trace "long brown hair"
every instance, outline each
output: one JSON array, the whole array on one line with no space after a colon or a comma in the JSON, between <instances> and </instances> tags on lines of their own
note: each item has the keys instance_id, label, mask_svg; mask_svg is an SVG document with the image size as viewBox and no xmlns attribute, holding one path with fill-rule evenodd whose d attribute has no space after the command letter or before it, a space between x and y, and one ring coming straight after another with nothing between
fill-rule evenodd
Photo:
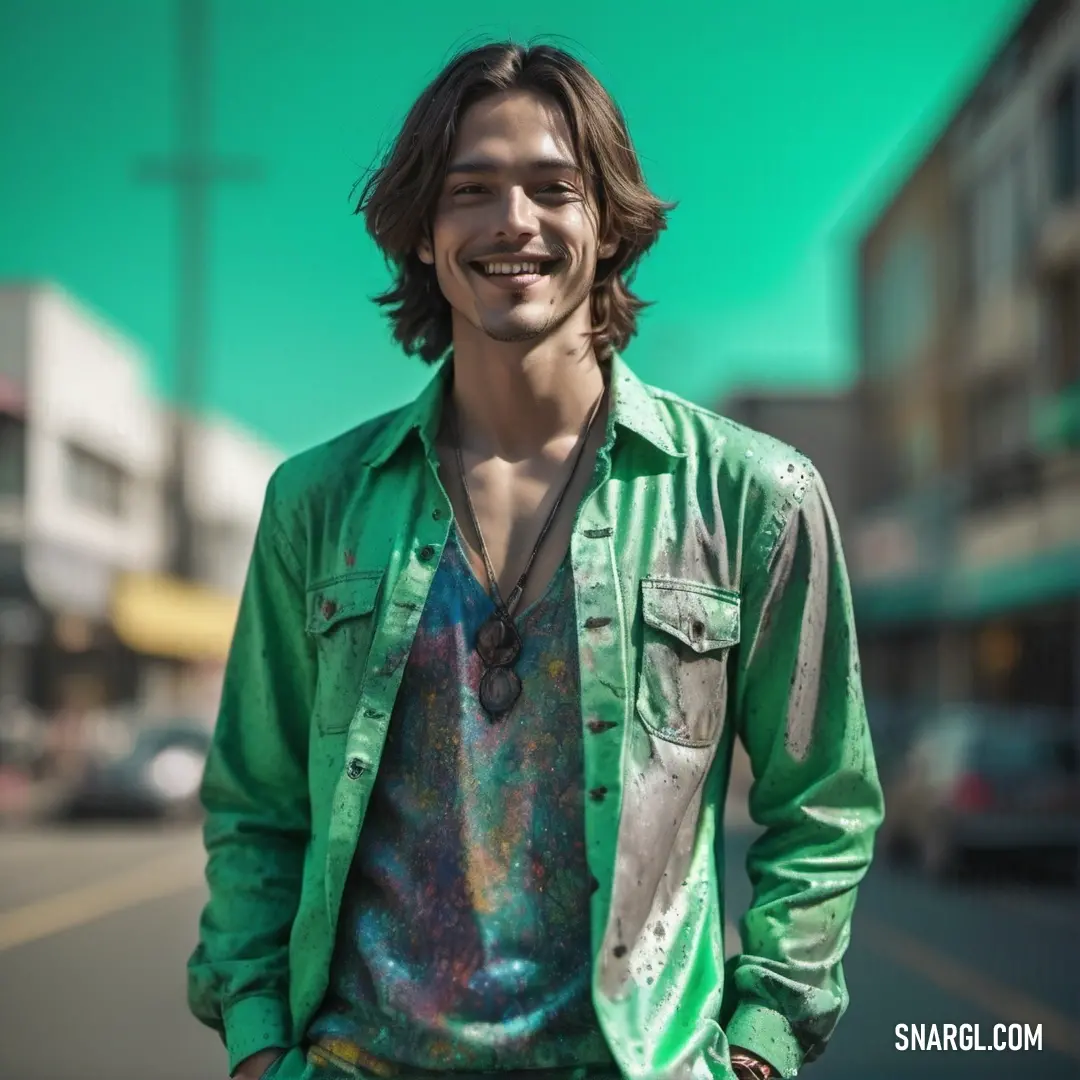
<instances>
[{"instance_id":1,"label":"long brown hair","mask_svg":"<svg viewBox=\"0 0 1080 1080\"><path fill-rule=\"evenodd\" d=\"M601 358L624 348L637 330L637 315L647 304L628 287L639 262L666 226L666 215L676 204L660 201L647 186L622 113L596 78L572 55L553 46L494 43L459 53L418 97L392 147L367 180L356 208L395 274L393 287L373 299L388 311L394 337L408 353L434 364L452 345L451 310L438 285L434 268L422 263L416 249L429 232L460 119L468 107L488 95L519 89L554 99L566 116L576 156L593 186L599 209L601 237L610 232L620 239L614 256L598 262L591 300L594 345Z\"/></svg>"}]
</instances>

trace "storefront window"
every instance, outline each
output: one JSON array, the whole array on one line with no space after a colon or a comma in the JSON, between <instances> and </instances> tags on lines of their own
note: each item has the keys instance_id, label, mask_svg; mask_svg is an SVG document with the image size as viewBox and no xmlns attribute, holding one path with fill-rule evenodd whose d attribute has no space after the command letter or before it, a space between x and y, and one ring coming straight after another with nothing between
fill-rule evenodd
<instances>
[{"instance_id":1,"label":"storefront window","mask_svg":"<svg viewBox=\"0 0 1080 1080\"><path fill-rule=\"evenodd\" d=\"M1063 83L1055 99L1052 118L1053 133L1052 140L1054 197L1060 201L1067 201L1074 197L1080 189L1080 79L1072 72Z\"/></svg>"},{"instance_id":2,"label":"storefront window","mask_svg":"<svg viewBox=\"0 0 1080 1080\"><path fill-rule=\"evenodd\" d=\"M14 496L21 495L25 492L26 428L23 419L6 415L0 415L0 496Z\"/></svg>"},{"instance_id":3,"label":"storefront window","mask_svg":"<svg viewBox=\"0 0 1080 1080\"><path fill-rule=\"evenodd\" d=\"M120 518L125 511L127 480L127 474L117 465L79 446L67 445L66 477L69 494L74 501L87 508L109 517Z\"/></svg>"},{"instance_id":4,"label":"storefront window","mask_svg":"<svg viewBox=\"0 0 1080 1080\"><path fill-rule=\"evenodd\" d=\"M1077 638L1080 633L1080 603L1074 600L1046 607L1019 612L991 624L983 624L976 632L976 694L980 703L1010 706L1070 710L1076 708L1078 675L1076 671Z\"/></svg>"}]
</instances>

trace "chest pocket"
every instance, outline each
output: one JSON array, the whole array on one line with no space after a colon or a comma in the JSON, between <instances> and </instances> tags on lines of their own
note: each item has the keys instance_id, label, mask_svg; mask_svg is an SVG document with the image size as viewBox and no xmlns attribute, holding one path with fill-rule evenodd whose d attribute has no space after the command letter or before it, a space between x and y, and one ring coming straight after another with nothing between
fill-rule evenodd
<instances>
[{"instance_id":1,"label":"chest pocket","mask_svg":"<svg viewBox=\"0 0 1080 1080\"><path fill-rule=\"evenodd\" d=\"M316 640L318 653L318 677L314 710L318 730L325 734L347 731L360 698L374 631L376 603L383 575L380 571L357 571L309 588L307 595L307 631Z\"/></svg>"},{"instance_id":2,"label":"chest pocket","mask_svg":"<svg viewBox=\"0 0 1080 1080\"><path fill-rule=\"evenodd\" d=\"M687 746L709 746L716 742L722 730L727 694L727 659L730 650L740 639L740 598L737 592L680 579L648 578L641 582L643 642L636 706L641 721L660 738Z\"/></svg>"}]
</instances>

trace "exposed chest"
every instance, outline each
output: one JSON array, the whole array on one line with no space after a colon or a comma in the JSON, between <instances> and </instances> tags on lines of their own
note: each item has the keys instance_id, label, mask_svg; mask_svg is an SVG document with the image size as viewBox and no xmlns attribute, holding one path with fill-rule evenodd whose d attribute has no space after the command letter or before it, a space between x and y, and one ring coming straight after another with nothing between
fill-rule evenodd
<instances>
[{"instance_id":1,"label":"exposed chest","mask_svg":"<svg viewBox=\"0 0 1080 1080\"><path fill-rule=\"evenodd\" d=\"M494 459L473 461L464 456L464 485L456 456L452 451L440 451L440 475L454 509L456 525L469 562L479 581L487 588L488 577L482 550L485 546L502 596L506 601L522 574L527 571L524 588L515 610L521 611L542 597L567 552L575 519L592 480L597 446L591 439L571 477L574 459L538 458L517 464ZM479 535L469 505L470 497Z\"/></svg>"}]
</instances>

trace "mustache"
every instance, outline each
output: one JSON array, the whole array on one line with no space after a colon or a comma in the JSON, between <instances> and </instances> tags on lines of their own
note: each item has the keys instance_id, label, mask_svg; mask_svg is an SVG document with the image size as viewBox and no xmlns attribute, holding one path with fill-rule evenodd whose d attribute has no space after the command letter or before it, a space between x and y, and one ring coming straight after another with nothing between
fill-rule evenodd
<instances>
[{"instance_id":1,"label":"mustache","mask_svg":"<svg viewBox=\"0 0 1080 1080\"><path fill-rule=\"evenodd\" d=\"M482 259L504 257L514 257L525 260L538 261L565 260L569 255L569 251L560 244L549 244L547 253L528 250L523 252L518 247L511 245L498 245L469 255L466 261L474 261Z\"/></svg>"}]
</instances>

